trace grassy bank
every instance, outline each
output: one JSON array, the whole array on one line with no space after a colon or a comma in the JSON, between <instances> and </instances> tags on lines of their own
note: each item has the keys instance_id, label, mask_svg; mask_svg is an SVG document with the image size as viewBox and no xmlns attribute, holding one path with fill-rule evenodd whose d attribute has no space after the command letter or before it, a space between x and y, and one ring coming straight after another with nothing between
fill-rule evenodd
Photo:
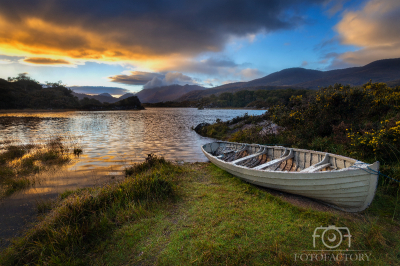
<instances>
[{"instance_id":1,"label":"grassy bank","mask_svg":"<svg viewBox=\"0 0 400 266\"><path fill-rule=\"evenodd\" d=\"M32 185L35 181L33 175L41 171L47 170L48 168L65 164L70 162L72 156L78 156L82 151L78 146L68 147L63 143L63 139L60 137L55 137L42 144L35 144L17 145L4 143L1 145L0 160L0 198L10 195L16 191L23 189Z\"/></svg>"},{"instance_id":2,"label":"grassy bank","mask_svg":"<svg viewBox=\"0 0 400 266\"><path fill-rule=\"evenodd\" d=\"M375 206L379 201L375 201L369 210L359 214L350 214L341 212L300 197L291 200L289 196L260 189L248 184L208 163L185 164L178 166L157 158L152 157L144 163L131 169L127 172L130 176L124 182L95 189L87 189L65 193L53 207L51 211L43 216L41 221L0 255L0 265L44 264L85 265L291 265L307 265L295 259L295 253L299 254L304 250L314 250L312 235L316 227L331 225L348 227L352 235L352 249L365 250L372 265L398 265L400 261L400 241L397 237L400 229L400 214L390 218L381 214ZM350 265L363 265L363 262L346 262ZM332 265L332 262L327 262L320 265Z\"/></svg>"}]
</instances>

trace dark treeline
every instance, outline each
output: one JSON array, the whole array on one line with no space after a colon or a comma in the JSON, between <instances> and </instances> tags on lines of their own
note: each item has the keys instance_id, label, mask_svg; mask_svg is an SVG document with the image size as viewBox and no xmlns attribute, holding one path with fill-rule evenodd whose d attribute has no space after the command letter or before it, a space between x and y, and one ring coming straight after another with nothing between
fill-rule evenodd
<instances>
[{"instance_id":1,"label":"dark treeline","mask_svg":"<svg viewBox=\"0 0 400 266\"><path fill-rule=\"evenodd\" d=\"M73 91L65 87L61 81L54 83L48 83L44 86L37 81L23 73L13 78L8 78L8 80L0 79L0 109L24 109L28 108L33 109L72 109L95 110L115 110L144 109L136 95L112 104L106 103L102 103L98 100L86 98L80 100L76 97L72 95Z\"/></svg>"},{"instance_id":2,"label":"dark treeline","mask_svg":"<svg viewBox=\"0 0 400 266\"><path fill-rule=\"evenodd\" d=\"M167 102L149 103L143 103L143 106L146 107L196 107L198 106L198 102L196 101L185 101L179 102L167 101Z\"/></svg>"},{"instance_id":3,"label":"dark treeline","mask_svg":"<svg viewBox=\"0 0 400 266\"><path fill-rule=\"evenodd\" d=\"M297 96L301 95L305 96L310 95L316 92L312 90L300 89L278 89L274 90L258 90L254 91L250 90L244 90L233 93L225 92L217 96L213 95L200 99L197 106L206 107L246 107L267 108L279 104L287 104L292 96Z\"/></svg>"},{"instance_id":4,"label":"dark treeline","mask_svg":"<svg viewBox=\"0 0 400 266\"><path fill-rule=\"evenodd\" d=\"M315 90L299 89L289 89L259 90L244 90L233 93L225 92L218 95L213 94L208 97L204 97L195 101L191 101L173 102L173 101L154 103L144 103L144 107L186 107L209 108L239 107L266 108L279 104L286 105L292 96L299 96L301 95L305 97L315 94Z\"/></svg>"}]
</instances>

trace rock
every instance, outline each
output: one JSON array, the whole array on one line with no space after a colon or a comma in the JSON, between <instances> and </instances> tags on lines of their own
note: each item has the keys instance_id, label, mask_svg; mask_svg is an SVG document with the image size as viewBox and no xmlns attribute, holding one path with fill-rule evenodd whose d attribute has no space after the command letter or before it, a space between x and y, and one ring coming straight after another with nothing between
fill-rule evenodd
<instances>
[{"instance_id":1,"label":"rock","mask_svg":"<svg viewBox=\"0 0 400 266\"><path fill-rule=\"evenodd\" d=\"M205 123L201 123L197 125L194 129L195 132L199 134L201 134L202 129L205 127L210 125L211 124L207 123L203 122Z\"/></svg>"}]
</instances>

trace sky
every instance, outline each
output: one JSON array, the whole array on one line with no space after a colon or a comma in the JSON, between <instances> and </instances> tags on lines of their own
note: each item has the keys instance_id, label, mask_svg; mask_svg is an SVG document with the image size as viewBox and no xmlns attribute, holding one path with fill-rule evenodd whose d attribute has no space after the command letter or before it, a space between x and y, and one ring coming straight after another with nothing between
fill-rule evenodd
<instances>
[{"instance_id":1,"label":"sky","mask_svg":"<svg viewBox=\"0 0 400 266\"><path fill-rule=\"evenodd\" d=\"M60 81L67 86L84 93L95 94L106 92L116 96L153 87L175 84L193 84L208 87L212 87L232 82L252 80L286 68L299 67L324 71L355 66L362 66L376 60L400 57L400 1L394 0L210 0L195 1L175 0L117 0L113 1L77 0L62 1L44 0L15 0L0 2L0 78L14 77L21 73L25 73L42 83Z\"/></svg>"}]
</instances>

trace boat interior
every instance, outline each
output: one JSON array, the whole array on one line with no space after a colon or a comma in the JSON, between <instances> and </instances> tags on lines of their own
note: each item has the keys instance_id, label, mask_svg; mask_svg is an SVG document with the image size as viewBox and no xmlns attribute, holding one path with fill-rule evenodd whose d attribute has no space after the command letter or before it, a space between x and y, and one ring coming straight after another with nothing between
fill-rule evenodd
<instances>
[{"instance_id":1,"label":"boat interior","mask_svg":"<svg viewBox=\"0 0 400 266\"><path fill-rule=\"evenodd\" d=\"M269 171L283 171L309 173L326 171L339 170L347 168L355 164L356 160L342 156L328 153L292 148L288 148L281 146L267 146L255 144L246 144L226 142L215 142L204 145L203 149L211 155L221 160L231 164L256 170Z\"/></svg>"}]
</instances>

